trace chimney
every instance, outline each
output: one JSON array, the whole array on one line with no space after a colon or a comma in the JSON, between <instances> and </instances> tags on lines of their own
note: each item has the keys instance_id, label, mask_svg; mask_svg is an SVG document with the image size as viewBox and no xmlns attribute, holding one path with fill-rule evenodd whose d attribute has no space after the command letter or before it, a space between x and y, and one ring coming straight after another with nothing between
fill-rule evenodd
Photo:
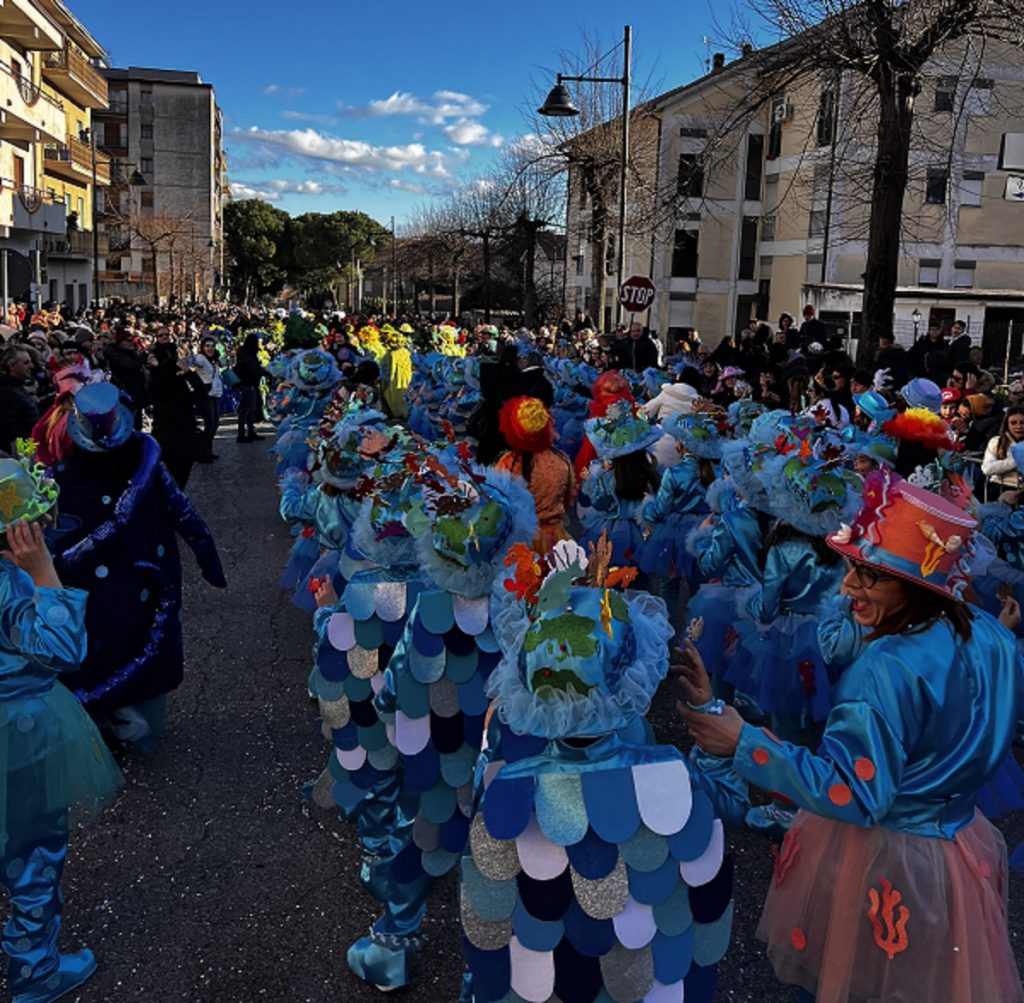
<instances>
[{"instance_id":1,"label":"chimney","mask_svg":"<svg viewBox=\"0 0 1024 1003\"><path fill-rule=\"evenodd\" d=\"M724 69L725 63L725 53L718 52L713 54L713 63L711 71L712 74L719 73Z\"/></svg>"},{"instance_id":2,"label":"chimney","mask_svg":"<svg viewBox=\"0 0 1024 1003\"><path fill-rule=\"evenodd\" d=\"M745 58L749 57L753 52L754 48L751 42L746 42L741 45L741 56Z\"/></svg>"}]
</instances>

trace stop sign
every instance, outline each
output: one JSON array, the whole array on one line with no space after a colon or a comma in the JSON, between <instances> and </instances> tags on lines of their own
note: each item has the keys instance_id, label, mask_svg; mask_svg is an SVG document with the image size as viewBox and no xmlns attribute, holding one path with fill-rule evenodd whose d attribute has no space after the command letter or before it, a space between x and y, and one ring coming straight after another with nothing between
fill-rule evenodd
<instances>
[{"instance_id":1,"label":"stop sign","mask_svg":"<svg viewBox=\"0 0 1024 1003\"><path fill-rule=\"evenodd\" d=\"M655 295L655 286L649 278L641 276L632 276L621 285L619 292L619 301L625 310L632 312L640 312L647 309L651 304Z\"/></svg>"}]
</instances>

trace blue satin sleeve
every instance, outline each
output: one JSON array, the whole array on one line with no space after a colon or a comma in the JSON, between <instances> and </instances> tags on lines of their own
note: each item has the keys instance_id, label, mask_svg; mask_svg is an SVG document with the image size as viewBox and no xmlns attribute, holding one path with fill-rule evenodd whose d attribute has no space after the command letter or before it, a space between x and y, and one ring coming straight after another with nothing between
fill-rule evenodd
<instances>
[{"instance_id":1,"label":"blue satin sleeve","mask_svg":"<svg viewBox=\"0 0 1024 1003\"><path fill-rule=\"evenodd\" d=\"M822 817L862 826L876 825L887 815L896 797L907 759L899 707L883 707L877 701L859 700L837 705L830 714L818 754L804 747L781 742L764 729L744 724L733 761L734 769L745 779L763 790L780 793L802 808Z\"/></svg>"},{"instance_id":2,"label":"blue satin sleeve","mask_svg":"<svg viewBox=\"0 0 1024 1003\"><path fill-rule=\"evenodd\" d=\"M182 538L192 551L200 568L203 578L214 587L223 588L227 586L222 564L214 538L208 526L192 504L189 498L178 486L165 466L161 466L160 474L167 510L172 517L175 530Z\"/></svg>"},{"instance_id":3,"label":"blue satin sleeve","mask_svg":"<svg viewBox=\"0 0 1024 1003\"><path fill-rule=\"evenodd\" d=\"M73 588L34 587L31 577L13 565L0 569L0 675L17 674L27 662L54 672L69 671L77 668L85 658L87 647L85 612L88 595L85 591Z\"/></svg>"},{"instance_id":4,"label":"blue satin sleeve","mask_svg":"<svg viewBox=\"0 0 1024 1003\"><path fill-rule=\"evenodd\" d=\"M303 478L296 476L285 476L281 482L281 497L279 509L282 518L287 521L295 521L310 522L313 518L313 492L319 493L318 486L308 487Z\"/></svg>"},{"instance_id":5,"label":"blue satin sleeve","mask_svg":"<svg viewBox=\"0 0 1024 1003\"><path fill-rule=\"evenodd\" d=\"M824 663L835 669L839 669L853 662L862 654L866 630L854 621L848 609L848 603L844 597L841 602L830 603L823 611L823 615L818 627L818 639Z\"/></svg>"},{"instance_id":6,"label":"blue satin sleeve","mask_svg":"<svg viewBox=\"0 0 1024 1003\"><path fill-rule=\"evenodd\" d=\"M699 529L691 536L690 543L691 551L697 559L698 567L702 575L709 579L717 579L723 576L736 550L735 541L728 525L721 517L717 517L713 526L709 528Z\"/></svg>"},{"instance_id":7,"label":"blue satin sleeve","mask_svg":"<svg viewBox=\"0 0 1024 1003\"><path fill-rule=\"evenodd\" d=\"M716 815L727 825L738 828L743 822L750 805L748 783L734 770L732 760L711 755L694 746L689 756L692 778L695 786L703 791L709 798L714 806Z\"/></svg>"}]
</instances>

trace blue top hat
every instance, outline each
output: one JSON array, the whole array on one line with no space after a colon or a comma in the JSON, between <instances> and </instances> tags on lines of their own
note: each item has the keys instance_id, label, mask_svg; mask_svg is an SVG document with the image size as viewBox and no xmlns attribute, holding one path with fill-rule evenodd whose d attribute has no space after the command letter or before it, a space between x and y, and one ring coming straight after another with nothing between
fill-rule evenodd
<instances>
[{"instance_id":1,"label":"blue top hat","mask_svg":"<svg viewBox=\"0 0 1024 1003\"><path fill-rule=\"evenodd\" d=\"M95 453L110 451L124 444L133 433L133 413L123 402L119 389L108 381L83 386L74 397L74 410L67 415L67 433L78 448Z\"/></svg>"}]
</instances>

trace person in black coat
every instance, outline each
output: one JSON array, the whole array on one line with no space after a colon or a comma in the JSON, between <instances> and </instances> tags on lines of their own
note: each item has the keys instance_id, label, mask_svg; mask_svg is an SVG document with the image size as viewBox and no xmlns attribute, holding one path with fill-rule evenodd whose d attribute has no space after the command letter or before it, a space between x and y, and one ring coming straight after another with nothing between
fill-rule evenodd
<instances>
[{"instance_id":1,"label":"person in black coat","mask_svg":"<svg viewBox=\"0 0 1024 1003\"><path fill-rule=\"evenodd\" d=\"M658 345L643 329L641 325L634 322L630 327L628 338L617 340L614 346L613 357L616 368L630 370L640 373L649 368L658 368L660 364Z\"/></svg>"},{"instance_id":2,"label":"person in black coat","mask_svg":"<svg viewBox=\"0 0 1024 1003\"><path fill-rule=\"evenodd\" d=\"M262 438L256 431L255 425L262 417L262 405L259 392L260 383L264 378L272 379L271 374L260 364L258 356L260 342L257 334L249 333L236 355L234 371L239 380L238 386L240 397L238 412L237 441L241 443L257 441Z\"/></svg>"},{"instance_id":3,"label":"person in black coat","mask_svg":"<svg viewBox=\"0 0 1024 1003\"><path fill-rule=\"evenodd\" d=\"M5 349L0 357L0 450L11 454L16 438L29 438L33 427L39 416L39 410L35 399L26 385L32 376L34 365L31 355L23 346L13 345Z\"/></svg>"},{"instance_id":4,"label":"person in black coat","mask_svg":"<svg viewBox=\"0 0 1024 1003\"><path fill-rule=\"evenodd\" d=\"M152 436L160 443L163 461L180 489L186 487L193 465L202 453L202 443L197 425L197 410L206 395L206 389L197 373L193 372L179 356L175 344L160 343L154 346L150 364L149 396L153 411Z\"/></svg>"},{"instance_id":5,"label":"person in black coat","mask_svg":"<svg viewBox=\"0 0 1024 1003\"><path fill-rule=\"evenodd\" d=\"M477 440L476 459L482 465L488 465L494 462L508 447L499 428L498 415L505 402L519 395L520 375L517 346L512 342L501 345L496 361L481 361L479 377L481 400L467 421L467 431Z\"/></svg>"},{"instance_id":6,"label":"person in black coat","mask_svg":"<svg viewBox=\"0 0 1024 1003\"><path fill-rule=\"evenodd\" d=\"M142 409L147 405L147 360L145 355L136 349L132 341L134 332L129 328L118 330L115 336L115 343L104 350L104 362L111 375L111 381L128 395L133 405L135 427L138 431L142 426Z\"/></svg>"},{"instance_id":7,"label":"person in black coat","mask_svg":"<svg viewBox=\"0 0 1024 1003\"><path fill-rule=\"evenodd\" d=\"M181 621L182 569L177 540L180 535L196 555L204 579L216 588L227 586L217 549L209 529L160 461L160 445L150 436L133 430L132 415L110 383L83 386L68 417L68 433L77 448L52 470L61 491L61 522L53 548L56 567L64 585L89 591L85 622L89 638L88 655L78 670L62 675L62 682L75 693L102 728L146 752L152 749L162 730L166 698L183 680L184 658Z\"/></svg>"}]
</instances>

